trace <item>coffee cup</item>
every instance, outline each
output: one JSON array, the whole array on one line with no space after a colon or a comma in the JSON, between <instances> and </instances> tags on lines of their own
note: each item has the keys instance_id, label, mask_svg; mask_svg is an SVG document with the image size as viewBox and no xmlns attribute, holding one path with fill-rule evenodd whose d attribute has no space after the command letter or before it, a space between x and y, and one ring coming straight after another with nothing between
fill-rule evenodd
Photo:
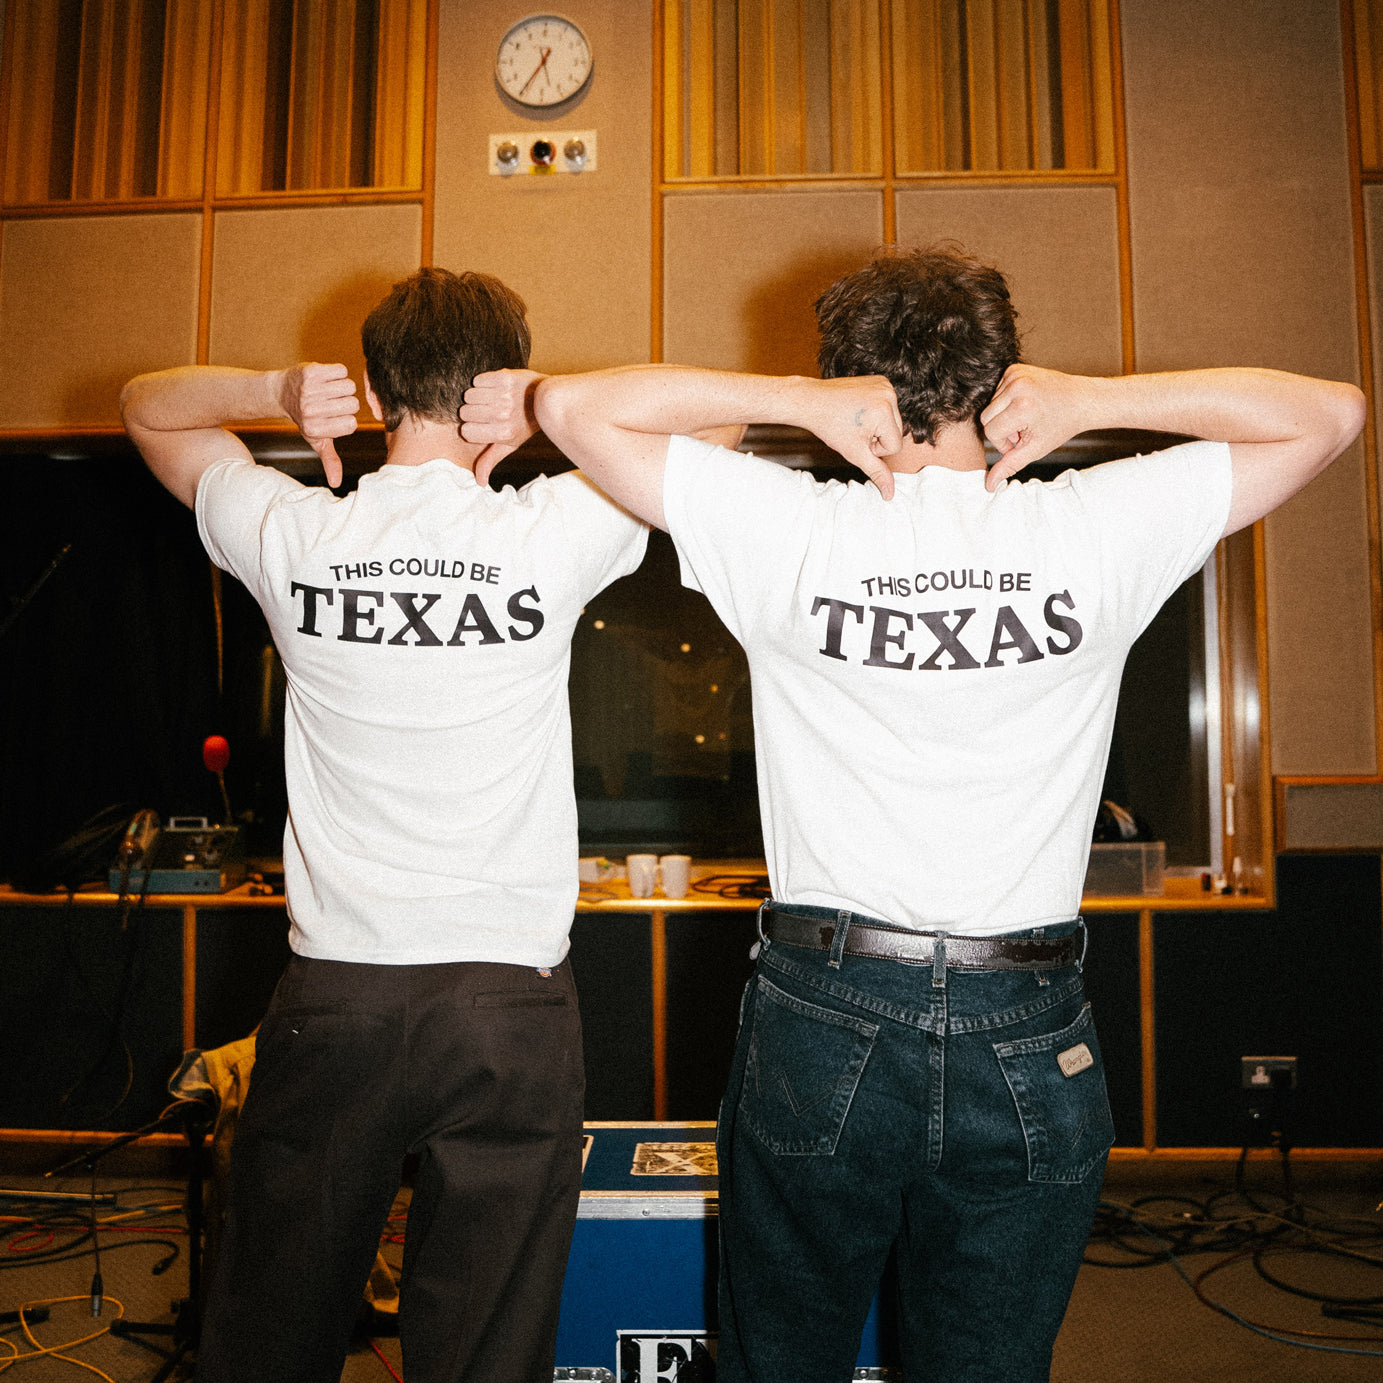
<instances>
[{"instance_id":1,"label":"coffee cup","mask_svg":"<svg viewBox=\"0 0 1383 1383\"><path fill-rule=\"evenodd\" d=\"M676 855L670 854L661 856L659 861L661 877L661 886L664 896L669 899L678 899L685 898L689 890L691 857L687 855Z\"/></svg>"},{"instance_id":2,"label":"coffee cup","mask_svg":"<svg viewBox=\"0 0 1383 1383\"><path fill-rule=\"evenodd\" d=\"M626 868L628 885L631 896L635 898L651 898L655 888L657 873L657 856L650 854L633 854L626 857Z\"/></svg>"}]
</instances>

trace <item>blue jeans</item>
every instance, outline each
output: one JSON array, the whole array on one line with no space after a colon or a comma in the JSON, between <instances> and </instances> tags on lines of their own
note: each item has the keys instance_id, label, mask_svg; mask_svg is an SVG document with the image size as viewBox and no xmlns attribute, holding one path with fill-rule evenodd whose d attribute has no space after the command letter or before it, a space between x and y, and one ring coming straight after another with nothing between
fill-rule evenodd
<instances>
[{"instance_id":1,"label":"blue jeans","mask_svg":"<svg viewBox=\"0 0 1383 1383\"><path fill-rule=\"evenodd\" d=\"M1041 972L969 971L844 955L834 968L827 952L768 942L745 995L740 1032L718 1133L721 1200L719 1383L838 1383L851 1377L866 1316L891 1250L897 1253L901 1361L907 1383L1036 1383L1049 1377L1051 1350L1069 1299L1097 1203L1113 1133L1100 1054L1078 966Z\"/></svg>"}]
</instances>

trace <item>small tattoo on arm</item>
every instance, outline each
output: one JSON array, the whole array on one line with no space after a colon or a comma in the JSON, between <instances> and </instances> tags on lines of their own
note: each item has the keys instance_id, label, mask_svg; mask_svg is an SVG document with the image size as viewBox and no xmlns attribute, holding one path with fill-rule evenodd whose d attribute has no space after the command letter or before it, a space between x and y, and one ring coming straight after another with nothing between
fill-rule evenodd
<instances>
[{"instance_id":1,"label":"small tattoo on arm","mask_svg":"<svg viewBox=\"0 0 1383 1383\"><path fill-rule=\"evenodd\" d=\"M862 407L857 410L854 420L854 426L859 427L862 423L864 415L864 410Z\"/></svg>"}]
</instances>

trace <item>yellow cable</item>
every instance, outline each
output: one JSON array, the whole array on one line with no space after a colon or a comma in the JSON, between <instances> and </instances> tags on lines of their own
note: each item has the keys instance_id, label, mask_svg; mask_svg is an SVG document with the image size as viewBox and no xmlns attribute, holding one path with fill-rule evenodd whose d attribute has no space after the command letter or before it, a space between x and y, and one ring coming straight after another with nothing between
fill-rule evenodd
<instances>
[{"instance_id":1,"label":"yellow cable","mask_svg":"<svg viewBox=\"0 0 1383 1383\"><path fill-rule=\"evenodd\" d=\"M22 1354L11 1341L3 1340L14 1352L12 1357L0 1362L0 1373L17 1364L43 1357L51 1357L94 1373L108 1383L116 1383L110 1376L92 1364L68 1356L60 1352L88 1343L108 1333L110 1328L108 1324L86 1336L47 1347L41 1345L31 1330L25 1313L36 1306L51 1306L65 1303L90 1300L89 1295L84 1295L29 1301L19 1307L19 1321L25 1337L35 1349ZM124 1303L104 1295L101 1301L117 1307L120 1319L124 1313Z\"/></svg>"}]
</instances>

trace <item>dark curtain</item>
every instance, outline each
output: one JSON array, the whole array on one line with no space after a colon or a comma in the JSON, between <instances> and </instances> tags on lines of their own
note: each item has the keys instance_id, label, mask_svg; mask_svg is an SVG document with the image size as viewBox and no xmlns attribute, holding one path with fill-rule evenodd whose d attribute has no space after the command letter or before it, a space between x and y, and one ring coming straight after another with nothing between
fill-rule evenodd
<instances>
[{"instance_id":1,"label":"dark curtain","mask_svg":"<svg viewBox=\"0 0 1383 1383\"><path fill-rule=\"evenodd\" d=\"M131 449L100 458L0 457L0 672L0 877L8 878L39 854L64 840L96 812L114 804L154 808L165 820L173 813L221 817L219 788L200 760L202 739L224 728L217 688L215 620L210 566L197 537L193 515L156 484Z\"/></svg>"}]
</instances>

